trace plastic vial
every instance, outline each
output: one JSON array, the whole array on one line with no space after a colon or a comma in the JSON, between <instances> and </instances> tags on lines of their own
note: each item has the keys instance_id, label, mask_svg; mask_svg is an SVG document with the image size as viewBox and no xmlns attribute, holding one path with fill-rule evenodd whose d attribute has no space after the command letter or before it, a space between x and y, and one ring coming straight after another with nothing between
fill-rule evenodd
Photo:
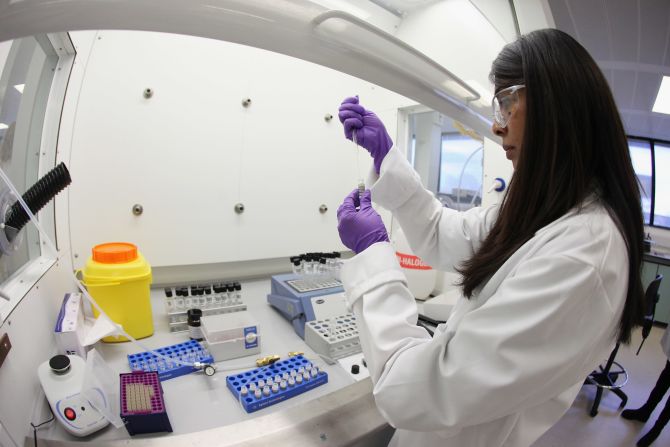
<instances>
[{"instance_id":1,"label":"plastic vial","mask_svg":"<svg viewBox=\"0 0 670 447\"><path fill-rule=\"evenodd\" d=\"M279 385L277 383L273 383L271 389L273 393L275 393L279 391Z\"/></svg>"},{"instance_id":2,"label":"plastic vial","mask_svg":"<svg viewBox=\"0 0 670 447\"><path fill-rule=\"evenodd\" d=\"M201 327L201 323L202 311L199 309L189 309L187 312L187 322L189 329L189 336L192 340L201 341L203 340L203 335Z\"/></svg>"},{"instance_id":3,"label":"plastic vial","mask_svg":"<svg viewBox=\"0 0 670 447\"><path fill-rule=\"evenodd\" d=\"M302 376L304 381L306 381L310 379L310 374L308 372L304 372Z\"/></svg>"},{"instance_id":4,"label":"plastic vial","mask_svg":"<svg viewBox=\"0 0 670 447\"><path fill-rule=\"evenodd\" d=\"M295 376L296 378L296 370L292 369L289 374L290 374L290 376L294 378Z\"/></svg>"},{"instance_id":5,"label":"plastic vial","mask_svg":"<svg viewBox=\"0 0 670 447\"><path fill-rule=\"evenodd\" d=\"M281 377L278 375L276 375L274 379L275 384L276 383L279 383L281 381Z\"/></svg>"},{"instance_id":6,"label":"plastic vial","mask_svg":"<svg viewBox=\"0 0 670 447\"><path fill-rule=\"evenodd\" d=\"M263 389L263 395L268 396L270 395L270 387L266 386Z\"/></svg>"},{"instance_id":7,"label":"plastic vial","mask_svg":"<svg viewBox=\"0 0 670 447\"><path fill-rule=\"evenodd\" d=\"M261 379L261 380L258 381L258 386L259 388L263 388L265 385L265 381Z\"/></svg>"},{"instance_id":8,"label":"plastic vial","mask_svg":"<svg viewBox=\"0 0 670 447\"><path fill-rule=\"evenodd\" d=\"M256 389L254 392L254 395L256 399L257 399L261 398L262 394L261 390L260 389Z\"/></svg>"},{"instance_id":9,"label":"plastic vial","mask_svg":"<svg viewBox=\"0 0 670 447\"><path fill-rule=\"evenodd\" d=\"M242 396L246 396L248 394L248 390L246 386L243 385L240 389L240 395Z\"/></svg>"},{"instance_id":10,"label":"plastic vial","mask_svg":"<svg viewBox=\"0 0 670 447\"><path fill-rule=\"evenodd\" d=\"M302 375L298 375L295 377L295 381L297 384L301 384L303 381L303 377Z\"/></svg>"},{"instance_id":11,"label":"plastic vial","mask_svg":"<svg viewBox=\"0 0 670 447\"><path fill-rule=\"evenodd\" d=\"M286 380L282 380L279 385L282 390L286 389L287 387L287 382Z\"/></svg>"},{"instance_id":12,"label":"plastic vial","mask_svg":"<svg viewBox=\"0 0 670 447\"><path fill-rule=\"evenodd\" d=\"M293 386L295 385L295 381L294 377L290 377L288 380L288 384L289 386Z\"/></svg>"},{"instance_id":13,"label":"plastic vial","mask_svg":"<svg viewBox=\"0 0 670 447\"><path fill-rule=\"evenodd\" d=\"M317 369L312 369L310 372L310 374L312 378L316 377L318 373Z\"/></svg>"},{"instance_id":14,"label":"plastic vial","mask_svg":"<svg viewBox=\"0 0 670 447\"><path fill-rule=\"evenodd\" d=\"M257 388L255 383L253 382L252 381L249 385L249 390L251 391L255 391L256 389Z\"/></svg>"},{"instance_id":15,"label":"plastic vial","mask_svg":"<svg viewBox=\"0 0 670 447\"><path fill-rule=\"evenodd\" d=\"M175 306L177 311L183 311L185 308L185 301L183 297L181 297L176 300L176 306Z\"/></svg>"}]
</instances>

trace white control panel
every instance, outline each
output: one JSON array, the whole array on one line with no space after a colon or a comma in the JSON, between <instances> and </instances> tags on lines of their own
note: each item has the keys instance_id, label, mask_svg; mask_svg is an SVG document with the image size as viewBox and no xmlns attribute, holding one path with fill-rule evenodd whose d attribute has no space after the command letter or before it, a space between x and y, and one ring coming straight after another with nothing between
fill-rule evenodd
<instances>
[{"instance_id":1,"label":"white control panel","mask_svg":"<svg viewBox=\"0 0 670 447\"><path fill-rule=\"evenodd\" d=\"M74 355L58 355L38 366L38 374L40 382L56 419L67 431L76 436L85 436L103 428L108 425L109 421L91 405L87 399L81 394L85 371L85 362L81 357ZM102 400L109 408L109 403L101 390L94 390L101 394Z\"/></svg>"}]
</instances>

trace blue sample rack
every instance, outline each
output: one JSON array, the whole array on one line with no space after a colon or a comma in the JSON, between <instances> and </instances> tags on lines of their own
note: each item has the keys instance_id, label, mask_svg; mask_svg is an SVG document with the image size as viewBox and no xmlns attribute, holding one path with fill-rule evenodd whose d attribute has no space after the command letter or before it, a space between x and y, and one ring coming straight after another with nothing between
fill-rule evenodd
<instances>
[{"instance_id":1,"label":"blue sample rack","mask_svg":"<svg viewBox=\"0 0 670 447\"><path fill-rule=\"evenodd\" d=\"M187 342L155 349L155 351L174 360L168 361L149 352L145 352L127 355L131 371L157 372L160 380L165 380L192 373L198 370L192 366L187 366L176 362L176 360L192 363L196 362L207 363L213 363L214 360L210 353L198 342L194 340L190 340Z\"/></svg>"},{"instance_id":2,"label":"blue sample rack","mask_svg":"<svg viewBox=\"0 0 670 447\"><path fill-rule=\"evenodd\" d=\"M314 365L301 354L282 361L278 361L268 366L254 369L226 377L227 386L237 400L241 403L245 410L249 413L268 407L315 388L328 382L328 374ZM266 384L261 388L270 387L269 395L261 393L260 398L250 388L260 389L258 381L262 381ZM300 368L307 372L309 379L301 375L300 384L296 380ZM287 382L285 388L279 387L278 378ZM276 392L271 390L272 384L278 384ZM248 390L244 396L241 391L243 387ZM295 383L290 385L291 376ZM292 371L296 373L294 377ZM312 370L316 371L315 375Z\"/></svg>"}]
</instances>

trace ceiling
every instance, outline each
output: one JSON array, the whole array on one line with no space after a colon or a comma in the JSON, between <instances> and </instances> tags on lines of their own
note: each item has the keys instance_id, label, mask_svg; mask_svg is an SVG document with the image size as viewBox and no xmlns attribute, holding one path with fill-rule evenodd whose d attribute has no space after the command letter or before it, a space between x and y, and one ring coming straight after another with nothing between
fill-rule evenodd
<instances>
[{"instance_id":1,"label":"ceiling","mask_svg":"<svg viewBox=\"0 0 670 447\"><path fill-rule=\"evenodd\" d=\"M547 0L557 28L570 34L585 46L600 66L608 80L621 114L628 135L647 137L670 141L670 115L651 112L663 75L670 76L670 0Z\"/></svg>"}]
</instances>

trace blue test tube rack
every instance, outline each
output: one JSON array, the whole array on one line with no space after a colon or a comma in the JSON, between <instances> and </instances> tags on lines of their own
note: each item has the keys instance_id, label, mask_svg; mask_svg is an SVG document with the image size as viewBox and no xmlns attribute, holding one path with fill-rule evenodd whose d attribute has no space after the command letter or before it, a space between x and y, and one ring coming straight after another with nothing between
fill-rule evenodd
<instances>
[{"instance_id":1,"label":"blue test tube rack","mask_svg":"<svg viewBox=\"0 0 670 447\"><path fill-rule=\"evenodd\" d=\"M173 360L168 361L149 352L145 352L127 355L131 371L157 372L160 380L166 380L188 374L198 370L192 366L179 364L175 360L191 363L195 362L208 363L213 363L214 361L210 353L198 342L194 340L190 340L187 342L155 349L155 351Z\"/></svg>"},{"instance_id":2,"label":"blue test tube rack","mask_svg":"<svg viewBox=\"0 0 670 447\"><path fill-rule=\"evenodd\" d=\"M278 361L268 366L254 369L226 377L227 386L234 396L242 405L247 413L251 413L278 403L315 388L328 382L328 374L317 367L300 355L282 361ZM269 387L269 394L263 393L262 389L259 397L252 388L259 389L259 383L263 383L262 388ZM297 380L298 372L302 368L310 378L304 378L304 371L301 375L300 383ZM280 386L282 379L287 383L285 387ZM243 387L247 390L246 395L241 392ZM276 390L272 390L273 383L277 385ZM290 384L291 376L294 383ZM296 375L292 376L292 372Z\"/></svg>"}]
</instances>

